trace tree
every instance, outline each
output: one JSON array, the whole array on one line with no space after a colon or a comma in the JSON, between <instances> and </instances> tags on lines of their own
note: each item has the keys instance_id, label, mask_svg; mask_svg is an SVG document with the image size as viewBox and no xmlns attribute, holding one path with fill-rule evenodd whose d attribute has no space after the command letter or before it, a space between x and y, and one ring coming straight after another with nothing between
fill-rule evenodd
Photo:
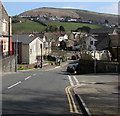
<instances>
[{"instance_id":1,"label":"tree","mask_svg":"<svg viewBox=\"0 0 120 116\"><path fill-rule=\"evenodd\" d=\"M80 27L75 30L77 32L82 31L82 28Z\"/></svg>"},{"instance_id":2,"label":"tree","mask_svg":"<svg viewBox=\"0 0 120 116\"><path fill-rule=\"evenodd\" d=\"M54 30L56 31L54 32L58 31L58 27L56 26Z\"/></svg>"},{"instance_id":3,"label":"tree","mask_svg":"<svg viewBox=\"0 0 120 116\"><path fill-rule=\"evenodd\" d=\"M16 19L14 19L13 18L12 23L19 23L20 21Z\"/></svg>"},{"instance_id":4,"label":"tree","mask_svg":"<svg viewBox=\"0 0 120 116\"><path fill-rule=\"evenodd\" d=\"M91 28L87 26L83 26L82 29L82 31L89 33L91 29Z\"/></svg>"},{"instance_id":5,"label":"tree","mask_svg":"<svg viewBox=\"0 0 120 116\"><path fill-rule=\"evenodd\" d=\"M80 27L76 29L77 33L78 31L85 32L89 33L91 29L91 28L87 26L82 26L84 27Z\"/></svg>"},{"instance_id":6,"label":"tree","mask_svg":"<svg viewBox=\"0 0 120 116\"><path fill-rule=\"evenodd\" d=\"M106 19L104 23L106 24L109 24L109 21L107 20Z\"/></svg>"},{"instance_id":7,"label":"tree","mask_svg":"<svg viewBox=\"0 0 120 116\"><path fill-rule=\"evenodd\" d=\"M62 50L66 50L66 42L64 40L60 42L60 49Z\"/></svg>"},{"instance_id":8,"label":"tree","mask_svg":"<svg viewBox=\"0 0 120 116\"><path fill-rule=\"evenodd\" d=\"M54 32L58 31L58 27L56 26L52 26L52 25L48 27L47 27L45 31L47 32L50 31L50 32ZM46 30L47 30L48 31L46 31Z\"/></svg>"},{"instance_id":9,"label":"tree","mask_svg":"<svg viewBox=\"0 0 120 116\"><path fill-rule=\"evenodd\" d=\"M48 28L47 27L44 31L48 32Z\"/></svg>"},{"instance_id":10,"label":"tree","mask_svg":"<svg viewBox=\"0 0 120 116\"><path fill-rule=\"evenodd\" d=\"M49 29L50 33L51 32L55 31L53 30L53 26L50 26Z\"/></svg>"},{"instance_id":11,"label":"tree","mask_svg":"<svg viewBox=\"0 0 120 116\"><path fill-rule=\"evenodd\" d=\"M65 28L62 26L60 26L59 30L61 31L65 31Z\"/></svg>"}]
</instances>

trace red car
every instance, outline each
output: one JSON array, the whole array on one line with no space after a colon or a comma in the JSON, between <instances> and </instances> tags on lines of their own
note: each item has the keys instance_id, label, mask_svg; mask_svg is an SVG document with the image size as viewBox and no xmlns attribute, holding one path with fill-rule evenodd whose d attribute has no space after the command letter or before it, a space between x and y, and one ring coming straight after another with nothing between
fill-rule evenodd
<instances>
[{"instance_id":1,"label":"red car","mask_svg":"<svg viewBox=\"0 0 120 116\"><path fill-rule=\"evenodd\" d=\"M72 55L71 60L76 60L80 57L78 55Z\"/></svg>"}]
</instances>

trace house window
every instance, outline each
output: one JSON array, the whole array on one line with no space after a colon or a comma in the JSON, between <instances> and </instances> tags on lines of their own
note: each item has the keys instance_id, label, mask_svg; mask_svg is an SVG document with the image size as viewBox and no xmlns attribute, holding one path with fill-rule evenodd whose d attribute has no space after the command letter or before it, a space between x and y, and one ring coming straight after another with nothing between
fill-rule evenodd
<instances>
[{"instance_id":1,"label":"house window","mask_svg":"<svg viewBox=\"0 0 120 116\"><path fill-rule=\"evenodd\" d=\"M2 30L5 34L7 31L8 26L7 28L8 23L4 18L3 23L3 29Z\"/></svg>"},{"instance_id":2,"label":"house window","mask_svg":"<svg viewBox=\"0 0 120 116\"><path fill-rule=\"evenodd\" d=\"M32 54L32 49L30 49L30 54Z\"/></svg>"},{"instance_id":3,"label":"house window","mask_svg":"<svg viewBox=\"0 0 120 116\"><path fill-rule=\"evenodd\" d=\"M4 50L6 50L6 45L4 45Z\"/></svg>"},{"instance_id":4,"label":"house window","mask_svg":"<svg viewBox=\"0 0 120 116\"><path fill-rule=\"evenodd\" d=\"M90 44L93 45L93 41L90 41Z\"/></svg>"},{"instance_id":5,"label":"house window","mask_svg":"<svg viewBox=\"0 0 120 116\"><path fill-rule=\"evenodd\" d=\"M3 53L3 40L1 40L1 47Z\"/></svg>"},{"instance_id":6,"label":"house window","mask_svg":"<svg viewBox=\"0 0 120 116\"><path fill-rule=\"evenodd\" d=\"M5 23L3 23L3 32L6 32L7 30L7 24Z\"/></svg>"},{"instance_id":7,"label":"house window","mask_svg":"<svg viewBox=\"0 0 120 116\"><path fill-rule=\"evenodd\" d=\"M4 41L3 48L5 51L6 49L6 41Z\"/></svg>"}]
</instances>

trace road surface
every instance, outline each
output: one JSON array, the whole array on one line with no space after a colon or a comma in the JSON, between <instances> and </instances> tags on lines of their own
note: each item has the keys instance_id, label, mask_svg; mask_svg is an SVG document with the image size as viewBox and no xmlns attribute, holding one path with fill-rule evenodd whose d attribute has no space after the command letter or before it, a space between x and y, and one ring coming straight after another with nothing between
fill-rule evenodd
<instances>
[{"instance_id":1,"label":"road surface","mask_svg":"<svg viewBox=\"0 0 120 116\"><path fill-rule=\"evenodd\" d=\"M66 73L66 64L62 65L64 66L52 66L44 67L43 69L39 69L26 71L19 71L19 72L3 76L3 83L2 87L3 91L3 109L2 107L3 112L3 116L7 116L8 114L12 114L9 116L55 116L53 115L60 116L84 116L82 113L77 100L76 99L74 95L73 88L77 86L77 85L81 86L85 84L86 86L86 91L90 90L87 87L90 84L98 83L100 88L99 91L103 89L104 89L104 85L100 83L113 83L118 82L118 75L94 75L90 74L84 75L78 75ZM106 90L111 92L111 89L107 88L106 89ZM114 101L111 102L114 104ZM109 101L108 99L108 103L109 105Z\"/></svg>"},{"instance_id":2,"label":"road surface","mask_svg":"<svg viewBox=\"0 0 120 116\"><path fill-rule=\"evenodd\" d=\"M26 71L19 71L19 72L3 76L3 83L2 87L3 91L3 106L2 111L3 109L3 114L9 114L13 115L14 114L18 116L25 115L31 115L33 114L38 116L47 115L58 115L63 116L67 115L72 116L81 115L81 112L78 107L76 103L75 105L74 95L72 98L72 93L70 93L70 95L68 95L70 91L69 90L68 86L71 86L71 81L65 71L65 67L59 67L61 66L53 67L47 67L41 70L41 69L32 70ZM69 96L71 95L72 99Z\"/></svg>"}]
</instances>

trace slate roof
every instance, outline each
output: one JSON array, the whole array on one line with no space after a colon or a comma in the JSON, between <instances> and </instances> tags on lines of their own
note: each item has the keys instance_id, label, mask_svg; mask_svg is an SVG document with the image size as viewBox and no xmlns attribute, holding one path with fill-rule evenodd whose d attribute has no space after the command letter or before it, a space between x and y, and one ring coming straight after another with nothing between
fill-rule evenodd
<instances>
[{"instance_id":1,"label":"slate roof","mask_svg":"<svg viewBox=\"0 0 120 116\"><path fill-rule=\"evenodd\" d=\"M45 34L43 33L33 33L34 36L37 37L43 38Z\"/></svg>"},{"instance_id":2,"label":"slate roof","mask_svg":"<svg viewBox=\"0 0 120 116\"><path fill-rule=\"evenodd\" d=\"M113 33L114 29L112 28L102 28L98 29L93 29L89 32L92 34L109 34Z\"/></svg>"},{"instance_id":3,"label":"slate roof","mask_svg":"<svg viewBox=\"0 0 120 116\"><path fill-rule=\"evenodd\" d=\"M109 36L104 36L106 37L100 36L95 36L94 38L98 40L96 43L96 45L95 45L97 50L101 50L106 49L109 47L110 40Z\"/></svg>"},{"instance_id":4,"label":"slate roof","mask_svg":"<svg viewBox=\"0 0 120 116\"><path fill-rule=\"evenodd\" d=\"M120 46L120 35L114 35L110 37L110 47L116 47Z\"/></svg>"},{"instance_id":5,"label":"slate roof","mask_svg":"<svg viewBox=\"0 0 120 116\"><path fill-rule=\"evenodd\" d=\"M120 28L117 28L116 32L119 34L120 34Z\"/></svg>"},{"instance_id":6,"label":"slate roof","mask_svg":"<svg viewBox=\"0 0 120 116\"><path fill-rule=\"evenodd\" d=\"M29 36L29 34L23 34L19 35L14 35L12 36L12 40L13 42L17 42L18 39L18 42L22 42L24 44L28 44L32 42L36 37L33 36Z\"/></svg>"}]
</instances>

